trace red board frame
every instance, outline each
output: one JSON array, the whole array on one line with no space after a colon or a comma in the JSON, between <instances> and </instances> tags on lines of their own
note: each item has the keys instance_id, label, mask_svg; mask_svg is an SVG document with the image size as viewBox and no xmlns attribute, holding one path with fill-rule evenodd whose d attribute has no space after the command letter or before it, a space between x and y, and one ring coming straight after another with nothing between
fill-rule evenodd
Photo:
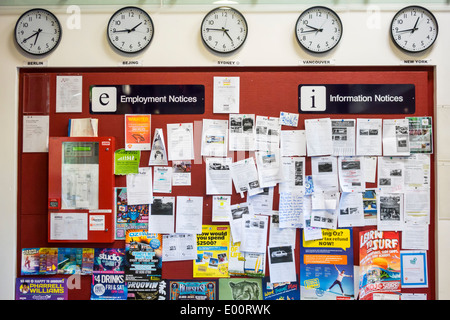
<instances>
[{"instance_id":1,"label":"red board frame","mask_svg":"<svg viewBox=\"0 0 450 320\"><path fill-rule=\"evenodd\" d=\"M114 203L112 200L114 196L114 161L115 141L115 137L49 137L49 156L48 199L49 205L48 228L48 243L110 243L114 242ZM61 193L62 145L65 142L99 142L99 176L98 211L80 210L61 210ZM57 240L51 239L50 233L51 227L51 212L73 212L88 213L88 223L91 215L104 215L105 230L91 230L88 226L88 234L86 240ZM49 204L55 202L59 204L54 207Z\"/></svg>"},{"instance_id":2,"label":"red board frame","mask_svg":"<svg viewBox=\"0 0 450 320\"><path fill-rule=\"evenodd\" d=\"M165 128L167 123L194 122L194 131L202 128L195 125L205 118L228 119L228 115L213 114L213 76L240 76L240 112L275 117L279 116L280 111L298 113L298 84L344 84L379 83L395 84L413 83L416 88L416 110L414 114L407 115L353 114L340 114L300 115L298 129L304 129L304 119L328 117L333 118L395 118L409 116L434 116L434 68L425 66L369 66L337 67L225 67L138 68L20 68L19 78L18 177L18 202L17 275L20 276L21 248L48 247L52 245L47 242L47 204L48 154L38 154L22 153L22 121L24 105L24 92L33 97L33 89L24 85L24 75L35 73L48 74L50 78L50 136L66 136L68 119L77 117L82 118L94 117L99 119L99 135L116 137L116 149L124 147L124 126L123 115L89 115L89 87L93 85L136 84L203 84L205 88L205 113L196 115L152 115L152 135L155 128ZM56 75L83 75L83 111L80 115L55 113L56 98ZM432 153L431 158L431 218L428 255L429 287L422 289L404 289L409 293L426 293L429 300L435 300L437 291L435 271L436 267L435 216L435 161ZM204 162L196 159L193 168L192 187L175 187L171 196L183 195L204 196L203 224L212 224L212 206L211 197L205 195L205 171ZM163 279L192 279L192 261L178 261L163 264ZM69 290L69 300L88 300L90 296L90 276L82 276L80 289ZM359 265L358 247L359 243L358 232L371 227L362 227L354 229L354 264ZM124 176L115 176L114 186L119 187L127 186ZM148 166L148 153L143 153L141 157L141 166ZM299 275L299 246L296 246L295 257L297 271ZM243 202L239 194L232 194L232 203ZM66 247L86 247L88 244L66 243ZM123 247L123 240L113 242L110 247ZM200 148L199 143L195 140L194 147L198 156ZM311 174L309 161L307 157L306 174ZM274 197L274 211L278 206L278 198ZM300 230L297 230L297 241L300 241ZM89 247L101 247L106 245L94 244ZM375 188L375 184L368 184L366 188ZM270 273L267 264L266 274ZM286 131L292 127L283 127Z\"/></svg>"}]
</instances>

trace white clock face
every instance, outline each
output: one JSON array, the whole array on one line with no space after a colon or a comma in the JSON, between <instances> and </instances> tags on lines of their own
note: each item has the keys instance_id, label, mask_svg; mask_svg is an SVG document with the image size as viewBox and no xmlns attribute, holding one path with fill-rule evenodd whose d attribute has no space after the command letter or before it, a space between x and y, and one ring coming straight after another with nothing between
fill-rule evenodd
<instances>
[{"instance_id":1,"label":"white clock face","mask_svg":"<svg viewBox=\"0 0 450 320\"><path fill-rule=\"evenodd\" d=\"M429 48L436 40L438 32L438 25L436 20L432 13L423 7L417 6L410 6L405 8L404 8L397 13L392 20L391 27L391 38L398 47L409 52L420 52Z\"/></svg>"},{"instance_id":2,"label":"white clock face","mask_svg":"<svg viewBox=\"0 0 450 320\"><path fill-rule=\"evenodd\" d=\"M227 53L235 51L243 45L247 37L248 27L245 19L243 15L235 9L227 7L219 7L209 12L204 18L201 25L201 34L204 44L212 50L221 53Z\"/></svg>"},{"instance_id":3,"label":"white clock face","mask_svg":"<svg viewBox=\"0 0 450 320\"><path fill-rule=\"evenodd\" d=\"M118 50L125 53L134 53L139 52L146 48L151 42L154 32L154 26L150 16L142 9L135 7L126 7L117 11L110 19L108 24L107 33L108 38L111 44Z\"/></svg>"},{"instance_id":4,"label":"white clock face","mask_svg":"<svg viewBox=\"0 0 450 320\"><path fill-rule=\"evenodd\" d=\"M320 53L326 52L334 48L339 42L342 36L343 29L341 20L335 12L328 8L319 6L315 6L308 9L301 14L298 19L296 24L295 31L296 37L300 45L307 50L311 52Z\"/></svg>"},{"instance_id":5,"label":"white clock face","mask_svg":"<svg viewBox=\"0 0 450 320\"><path fill-rule=\"evenodd\" d=\"M61 26L57 18L49 11L42 9L32 9L21 15L16 24L15 29L15 39L17 43L24 51L33 55L44 55L55 49L61 40Z\"/></svg>"}]
</instances>

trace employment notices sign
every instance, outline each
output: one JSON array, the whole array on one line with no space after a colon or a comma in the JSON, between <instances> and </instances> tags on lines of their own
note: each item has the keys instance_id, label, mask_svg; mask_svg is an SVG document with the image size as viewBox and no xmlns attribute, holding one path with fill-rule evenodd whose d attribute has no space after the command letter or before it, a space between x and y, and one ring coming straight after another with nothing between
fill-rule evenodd
<instances>
[{"instance_id":1,"label":"employment notices sign","mask_svg":"<svg viewBox=\"0 0 450 320\"><path fill-rule=\"evenodd\" d=\"M298 94L299 104L298 109L299 113L359 114L413 114L415 111L415 84L312 84L298 85Z\"/></svg>"}]
</instances>

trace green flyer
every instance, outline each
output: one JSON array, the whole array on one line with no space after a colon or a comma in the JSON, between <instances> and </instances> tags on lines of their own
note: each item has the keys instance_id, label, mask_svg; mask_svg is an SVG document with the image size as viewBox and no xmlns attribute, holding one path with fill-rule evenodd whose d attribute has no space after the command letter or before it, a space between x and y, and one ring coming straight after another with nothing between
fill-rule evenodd
<instances>
[{"instance_id":1,"label":"green flyer","mask_svg":"<svg viewBox=\"0 0 450 320\"><path fill-rule=\"evenodd\" d=\"M139 172L140 156L140 150L127 151L124 149L119 149L115 151L114 160L114 174L119 175L136 174Z\"/></svg>"}]
</instances>

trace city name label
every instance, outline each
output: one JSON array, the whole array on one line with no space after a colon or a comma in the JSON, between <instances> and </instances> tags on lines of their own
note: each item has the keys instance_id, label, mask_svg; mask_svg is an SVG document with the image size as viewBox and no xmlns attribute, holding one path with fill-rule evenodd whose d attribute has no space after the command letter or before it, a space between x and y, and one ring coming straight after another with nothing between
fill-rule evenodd
<instances>
[{"instance_id":1,"label":"city name label","mask_svg":"<svg viewBox=\"0 0 450 320\"><path fill-rule=\"evenodd\" d=\"M93 114L203 114L205 110L205 90L204 85L94 85L90 87L90 113Z\"/></svg>"},{"instance_id":2,"label":"city name label","mask_svg":"<svg viewBox=\"0 0 450 320\"><path fill-rule=\"evenodd\" d=\"M413 114L415 111L415 85L411 84L329 84L325 85L317 84L310 84L306 85L299 85L298 90L299 100L298 113L358 114Z\"/></svg>"}]
</instances>

